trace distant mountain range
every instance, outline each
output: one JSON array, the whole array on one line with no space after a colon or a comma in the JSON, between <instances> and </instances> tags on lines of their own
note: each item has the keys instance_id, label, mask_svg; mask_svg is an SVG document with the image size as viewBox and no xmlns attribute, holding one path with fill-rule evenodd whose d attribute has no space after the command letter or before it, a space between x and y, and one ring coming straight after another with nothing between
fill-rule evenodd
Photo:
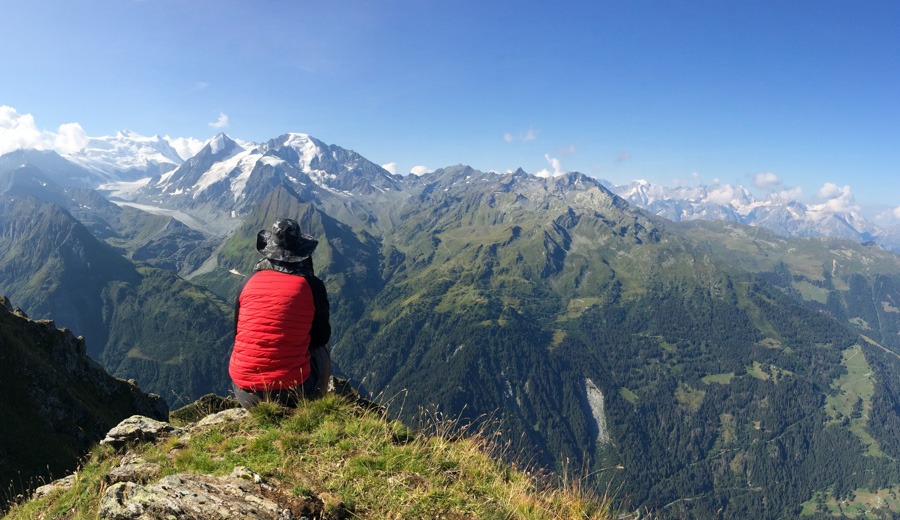
<instances>
[{"instance_id":1,"label":"distant mountain range","mask_svg":"<svg viewBox=\"0 0 900 520\"><path fill-rule=\"evenodd\" d=\"M147 137L123 130L114 136L91 138L83 149L63 156L47 151L19 151L0 157L0 170L27 163L38 167L64 185L75 184L92 188L103 187L122 199L159 205L165 199L167 206L196 208L200 204L212 210L240 211L283 178L302 195L317 187L347 194L371 194L372 190L383 191L397 190L402 179L352 151L324 143L306 134L292 133L260 144L237 141L222 133L212 139L195 155L184 160L168 140L157 136ZM744 186L724 184L685 187L666 187L639 180L623 186L600 180L603 185L632 204L673 221L692 220L718 220L763 227L785 237L833 237L875 243L895 252L900 252L900 226L882 227L868 220L856 211L826 203L806 204L776 192L759 200ZM212 218L213 226L222 219Z\"/></svg>"},{"instance_id":2,"label":"distant mountain range","mask_svg":"<svg viewBox=\"0 0 900 520\"><path fill-rule=\"evenodd\" d=\"M900 252L900 228L884 229L866 219L855 211L837 208L827 202L816 205L808 205L779 194L772 194L762 200L755 198L750 191L741 186L724 185L670 188L651 184L641 179L626 185L614 186L609 183L603 183L630 203L675 222L690 220L714 220L738 223L765 228L785 237L831 237L848 239L862 243L873 242L895 252Z\"/></svg>"},{"instance_id":3,"label":"distant mountain range","mask_svg":"<svg viewBox=\"0 0 900 520\"><path fill-rule=\"evenodd\" d=\"M259 144L242 143L221 134L178 165L150 152L132 161L121 157L141 147L122 144L115 153L91 165L47 152L22 150L0 157L0 294L7 293L32 316L53 318L86 337L87 350L117 376L133 378L150 391L191 400L208 391L227 392L226 362L231 332L231 303L257 258L254 237L277 217L290 215L321 241L313 259L332 302L335 368L371 394L397 404L394 411L414 424L423 412L499 427L512 453L527 454L529 462L556 468L582 466L601 484L622 485L623 496L661 517L777 518L826 511L842 500L865 501L863 491L900 492L900 256L876 244L886 236L853 214L778 200L755 201L744 189L713 187L674 193L642 183L614 188L578 172L545 179L520 170L497 175L457 164L422 176L395 176L358 154L295 132Z\"/></svg>"}]
</instances>

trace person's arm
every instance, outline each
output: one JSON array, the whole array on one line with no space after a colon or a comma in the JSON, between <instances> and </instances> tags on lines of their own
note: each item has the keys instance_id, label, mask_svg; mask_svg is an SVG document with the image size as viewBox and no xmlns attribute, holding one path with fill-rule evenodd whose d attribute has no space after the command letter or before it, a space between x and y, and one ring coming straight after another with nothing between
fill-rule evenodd
<instances>
[{"instance_id":1,"label":"person's arm","mask_svg":"<svg viewBox=\"0 0 900 520\"><path fill-rule=\"evenodd\" d=\"M237 333L238 321L240 306L240 299L239 297L235 299L234 316L234 335L236 339Z\"/></svg>"},{"instance_id":2,"label":"person's arm","mask_svg":"<svg viewBox=\"0 0 900 520\"><path fill-rule=\"evenodd\" d=\"M310 342L309 349L311 350L328 344L331 333L329 303L324 283L315 276L306 276L312 292L315 309L312 325L310 332Z\"/></svg>"},{"instance_id":3,"label":"person's arm","mask_svg":"<svg viewBox=\"0 0 900 520\"><path fill-rule=\"evenodd\" d=\"M252 275L244 279L238 291L238 295L235 300L234 313L234 334L236 339L237 333L238 321L239 317L240 305L240 295L243 291L244 288Z\"/></svg>"}]
</instances>

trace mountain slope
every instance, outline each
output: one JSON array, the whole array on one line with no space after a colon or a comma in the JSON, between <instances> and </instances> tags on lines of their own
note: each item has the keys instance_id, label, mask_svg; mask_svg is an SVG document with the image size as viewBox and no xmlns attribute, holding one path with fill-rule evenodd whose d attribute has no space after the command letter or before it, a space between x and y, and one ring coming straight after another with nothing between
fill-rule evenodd
<instances>
[{"instance_id":1,"label":"mountain slope","mask_svg":"<svg viewBox=\"0 0 900 520\"><path fill-rule=\"evenodd\" d=\"M182 163L182 159L167 140L158 136L145 137L131 131L120 131L114 136L89 138L81 150L66 155L67 159L87 169L106 176L111 180L123 180L127 181L172 170Z\"/></svg>"},{"instance_id":2,"label":"mountain slope","mask_svg":"<svg viewBox=\"0 0 900 520\"><path fill-rule=\"evenodd\" d=\"M854 242L835 239L805 240L788 240L764 229L755 229L712 222L692 222L678 226L690 239L709 252L721 268L739 276L749 273L762 273L766 280L808 308L831 315L835 319L900 354L900 257L877 246L863 246Z\"/></svg>"},{"instance_id":3,"label":"mountain slope","mask_svg":"<svg viewBox=\"0 0 900 520\"><path fill-rule=\"evenodd\" d=\"M92 171L64 158L55 152L38 150L18 150L0 156L0 177L16 169L27 166L40 170L44 175L55 183L62 186L77 186L93 188L102 183L117 179L113 175L106 172Z\"/></svg>"},{"instance_id":4,"label":"mountain slope","mask_svg":"<svg viewBox=\"0 0 900 520\"><path fill-rule=\"evenodd\" d=\"M97 352L107 342L107 333L102 323L102 291L112 280L133 284L139 278L133 266L106 244L99 241L82 225L58 205L41 201L32 197L21 197L8 193L0 203L0 287L35 317L56 316L59 322L87 337Z\"/></svg>"},{"instance_id":5,"label":"mountain slope","mask_svg":"<svg viewBox=\"0 0 900 520\"><path fill-rule=\"evenodd\" d=\"M794 517L815 496L847 497L862 488L890 490L899 486L894 462L900 454L892 435L900 425L896 410L897 358L827 314L809 306L780 281L778 255L792 257L791 248L803 243L818 244L797 266L822 274L831 260L820 253L835 246L820 242L783 239L754 228L733 227L735 234L759 233L760 245L749 239L700 234L633 208L592 179L576 174L544 180L519 172L500 176L459 166L407 181L391 206L372 218L390 226L366 226L358 214L343 224L324 210L336 199L307 202L287 185L274 192L219 252L217 270L195 279L233 298L239 279L227 270L244 272L258 259L251 241L275 216L292 215L323 242L314 258L334 302L334 358L340 370L386 401L403 402L403 417L414 422L421 408L468 420L500 422L505 440L530 461L559 469L566 460L596 469L598 481L620 485L632 502L664 517L724 515L761 518ZM854 259L834 271L833 284L849 288L858 272L869 285L881 264L884 273L897 272L889 254L856 246L844 256ZM859 369L850 360L864 359L870 369L865 390L845 391L842 377ZM852 307L881 301L859 289ZM725 250L733 246L743 255L739 258Z\"/></svg>"},{"instance_id":6,"label":"mountain slope","mask_svg":"<svg viewBox=\"0 0 900 520\"><path fill-rule=\"evenodd\" d=\"M136 201L151 204L163 201L165 206L176 208L189 208L195 212L200 211L210 221L227 219L232 213L243 214L257 206L269 192L281 185L288 186L305 200L319 200L323 197L338 196L369 195L397 190L400 182L384 170L356 153L333 145L328 145L305 134L289 133L260 145L242 145L223 134L218 135L199 152L175 170L153 178L136 194Z\"/></svg>"},{"instance_id":7,"label":"mountain slope","mask_svg":"<svg viewBox=\"0 0 900 520\"><path fill-rule=\"evenodd\" d=\"M87 356L84 339L75 337L70 331L56 328L52 321L33 321L15 310L5 297L0 297L0 379L4 386L4 398L0 404L0 481L10 486L3 489L9 498L33 484L35 479L58 477L76 467L82 457L111 427L130 415L141 414L160 419L168 417L168 407L158 396L144 394L134 384L113 378Z\"/></svg>"},{"instance_id":8,"label":"mountain slope","mask_svg":"<svg viewBox=\"0 0 900 520\"><path fill-rule=\"evenodd\" d=\"M399 259L385 276L390 281L335 347L334 358L370 391L403 400L408 410L436 406L444 413L476 420L483 415L499 419L512 435L510 441L537 462L559 467L564 460L583 461L601 471L598 478L624 482L623 489L638 504L666 515L704 517L723 510L727 516L781 517L795 515L815 491L829 487L839 495L861 487L890 488L898 484L893 462L899 455L889 434L897 423L896 409L888 405L900 364L833 319L809 310L754 272L722 269L708 250L667 224L632 208L587 177L575 175L545 181L520 173L500 177L456 167L423 177L416 203L403 208L402 221L383 239ZM871 422L844 426L823 406L844 371L843 354L855 348L869 360L884 357L872 384L882 404L866 398ZM841 468L827 473L821 464L841 445ZM804 462L785 466L786 456ZM875 443L880 451L865 455Z\"/></svg>"},{"instance_id":9,"label":"mountain slope","mask_svg":"<svg viewBox=\"0 0 900 520\"><path fill-rule=\"evenodd\" d=\"M55 316L58 323L87 338L91 354L116 376L138 379L144 388L163 395L172 402L186 402L212 391L225 393L229 385L225 368L231 341L231 307L210 293L178 277L174 272L130 261L121 252L94 237L89 230L58 204L19 194L14 190L0 194L0 291L10 295L35 318Z\"/></svg>"}]
</instances>

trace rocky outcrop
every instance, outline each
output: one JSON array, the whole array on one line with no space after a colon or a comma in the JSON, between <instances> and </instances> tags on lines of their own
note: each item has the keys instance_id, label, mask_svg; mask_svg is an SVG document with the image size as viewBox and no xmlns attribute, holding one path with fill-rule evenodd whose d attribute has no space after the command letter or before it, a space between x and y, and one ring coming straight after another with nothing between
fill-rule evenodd
<instances>
[{"instance_id":1,"label":"rocky outcrop","mask_svg":"<svg viewBox=\"0 0 900 520\"><path fill-rule=\"evenodd\" d=\"M189 423L196 422L208 416L216 414L221 411L229 409L239 408L240 406L237 400L233 398L219 396L215 394L206 394L198 399L194 402L176 410L172 410L170 414L170 420L177 423Z\"/></svg>"},{"instance_id":2,"label":"rocky outcrop","mask_svg":"<svg viewBox=\"0 0 900 520\"><path fill-rule=\"evenodd\" d=\"M110 470L105 478L105 482L110 485L116 484L122 482L145 483L159 477L161 472L161 467L158 463L145 461L142 457L132 454L128 454L122 460L119 465Z\"/></svg>"},{"instance_id":3,"label":"rocky outcrop","mask_svg":"<svg viewBox=\"0 0 900 520\"><path fill-rule=\"evenodd\" d=\"M599 444L605 444L610 442L610 438L607 427L605 409L605 400L602 392L591 379L585 378L585 387L586 397L590 411L592 417L596 426L597 436L595 441Z\"/></svg>"},{"instance_id":4,"label":"rocky outcrop","mask_svg":"<svg viewBox=\"0 0 900 520\"><path fill-rule=\"evenodd\" d=\"M156 519L219 520L236 518L249 519L280 519L284 520L322 518L324 502L316 497L300 498L281 491L275 483L269 482L248 468L237 465L228 476L182 473L160 477L161 466L130 452L105 476L106 488L100 500L99 517L112 520L152 520ZM226 423L244 421L249 415L245 409L228 409L207 416L192 424L181 428L145 417L133 416L123 421L109 432L103 443L127 450L142 442L154 442L167 436L179 436L180 441L188 442L191 436ZM43 487L40 496L45 496L59 489L70 487L73 482L71 476Z\"/></svg>"},{"instance_id":5,"label":"rocky outcrop","mask_svg":"<svg viewBox=\"0 0 900 520\"><path fill-rule=\"evenodd\" d=\"M104 445L109 445L117 449L121 449L132 443L153 442L162 437L172 435L178 435L184 432L179 428L175 427L168 423L139 415L135 415L124 420L108 432L106 436L99 444Z\"/></svg>"},{"instance_id":6,"label":"rocky outcrop","mask_svg":"<svg viewBox=\"0 0 900 520\"><path fill-rule=\"evenodd\" d=\"M352 516L338 497L324 493L320 496L307 492L300 497L293 489L296 485L266 480L249 468L236 465L229 475L217 475L186 473L166 474L165 462L152 455L148 456L147 444L166 445L166 457L174 461L195 437L201 437L212 430L241 431L252 426L242 424L250 418L251 413L242 408L231 408L233 400L210 395L172 413L179 425L139 415L128 417L109 430L100 444L115 448L104 452L101 458L114 461L102 477L101 493L96 515L100 518L118 520L191 519L195 520L232 519L343 519ZM337 379L331 390L355 403L361 412L382 415L383 409L359 395L346 380ZM77 476L70 475L41 487L35 494L35 498L42 498L66 491L77 484ZM203 416L201 411L222 408L226 409Z\"/></svg>"},{"instance_id":7,"label":"rocky outcrop","mask_svg":"<svg viewBox=\"0 0 900 520\"><path fill-rule=\"evenodd\" d=\"M236 468L232 475L219 477L193 474L176 474L165 477L152 484L143 485L132 482L120 482L109 487L102 496L100 506L100 517L112 520L143 520L172 518L202 520L240 518L295 519L290 509L282 508L274 501L263 495L265 484L257 481L259 476L243 468Z\"/></svg>"}]
</instances>

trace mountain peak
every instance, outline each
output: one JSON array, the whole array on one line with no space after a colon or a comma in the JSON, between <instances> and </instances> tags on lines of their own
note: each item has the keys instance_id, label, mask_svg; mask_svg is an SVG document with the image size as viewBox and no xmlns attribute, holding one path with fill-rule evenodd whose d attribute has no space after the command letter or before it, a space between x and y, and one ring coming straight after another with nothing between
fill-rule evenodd
<instances>
[{"instance_id":1,"label":"mountain peak","mask_svg":"<svg viewBox=\"0 0 900 520\"><path fill-rule=\"evenodd\" d=\"M310 135L306 133L294 132L289 132L283 136L284 138L284 146L295 146L299 144L304 144L308 142L312 139Z\"/></svg>"},{"instance_id":2,"label":"mountain peak","mask_svg":"<svg viewBox=\"0 0 900 520\"><path fill-rule=\"evenodd\" d=\"M227 153L233 151L236 147L241 148L239 144L231 138L226 133L219 133L207 142L206 148L208 148L210 153L215 156L220 154L223 151Z\"/></svg>"}]
</instances>

